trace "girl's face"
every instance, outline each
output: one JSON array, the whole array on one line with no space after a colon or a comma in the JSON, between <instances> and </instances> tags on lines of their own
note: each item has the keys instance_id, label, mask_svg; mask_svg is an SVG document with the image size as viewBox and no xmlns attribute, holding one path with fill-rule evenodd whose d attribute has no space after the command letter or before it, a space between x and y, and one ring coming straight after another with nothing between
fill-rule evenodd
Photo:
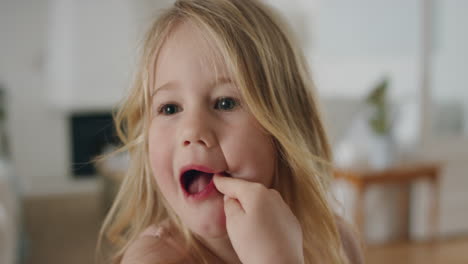
<instances>
[{"instance_id":1,"label":"girl's face","mask_svg":"<svg viewBox=\"0 0 468 264\"><path fill-rule=\"evenodd\" d=\"M212 180L214 174L239 178L249 181L261 183L268 187L272 185L276 159L275 149L269 135L265 133L243 104L240 92L227 73L226 67L220 60L216 60L212 50L196 27L184 22L176 28L164 45L156 62L155 83L152 100L152 116L149 134L149 155L152 172L162 193L174 211L192 231L203 237L212 238L226 236L225 219L222 194L215 189Z\"/></svg>"}]
</instances>

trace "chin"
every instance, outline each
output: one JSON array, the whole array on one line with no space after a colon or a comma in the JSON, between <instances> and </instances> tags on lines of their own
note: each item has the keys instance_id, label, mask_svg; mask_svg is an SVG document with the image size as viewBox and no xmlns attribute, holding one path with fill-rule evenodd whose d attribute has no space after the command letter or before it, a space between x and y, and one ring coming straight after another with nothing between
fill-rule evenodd
<instances>
[{"instance_id":1,"label":"chin","mask_svg":"<svg viewBox=\"0 0 468 264\"><path fill-rule=\"evenodd\" d=\"M204 238L219 238L227 236L226 223L226 219L224 211L224 207L222 198L214 204L209 207L200 209L197 213L197 218L192 217L190 218L191 224L190 224L192 232ZM198 222L191 222L195 220Z\"/></svg>"}]
</instances>

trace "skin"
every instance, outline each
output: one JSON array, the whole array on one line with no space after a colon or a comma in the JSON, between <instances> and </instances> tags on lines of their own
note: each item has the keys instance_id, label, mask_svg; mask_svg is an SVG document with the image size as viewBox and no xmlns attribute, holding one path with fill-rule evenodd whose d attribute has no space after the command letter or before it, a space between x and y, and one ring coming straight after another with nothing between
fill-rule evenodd
<instances>
[{"instance_id":1,"label":"skin","mask_svg":"<svg viewBox=\"0 0 468 264\"><path fill-rule=\"evenodd\" d=\"M298 221L280 195L276 190L267 188L261 184L248 182L240 179L215 176L215 182L216 186L221 192L225 194L224 200L225 200L224 206L227 220L227 230L232 244L242 263L274 263L304 263L302 247L302 232Z\"/></svg>"},{"instance_id":2,"label":"skin","mask_svg":"<svg viewBox=\"0 0 468 264\"><path fill-rule=\"evenodd\" d=\"M276 160L276 151L269 136L260 127L255 119L243 104L240 92L231 79L222 61L217 60L208 44L198 29L188 23L183 23L177 27L163 46L156 63L155 84L152 101L152 119L149 131L149 155L152 172L161 191L168 203L186 226L199 236L204 244L227 263L299 263L303 262L302 251L302 235L299 223L277 192L270 189L273 180ZM203 165L217 171L228 171L232 177L215 177L216 192L205 199L195 200L186 197L180 183L180 169L189 164ZM139 258L139 248L145 248L147 253L152 246L147 242L129 249L130 254L143 263L151 263L151 259L165 258L159 253L146 254L148 259Z\"/></svg>"}]
</instances>

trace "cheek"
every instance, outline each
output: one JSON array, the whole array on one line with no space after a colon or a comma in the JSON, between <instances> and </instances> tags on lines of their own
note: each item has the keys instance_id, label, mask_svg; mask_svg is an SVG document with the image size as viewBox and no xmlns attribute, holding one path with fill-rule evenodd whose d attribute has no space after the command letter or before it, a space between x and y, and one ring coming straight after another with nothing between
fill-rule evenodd
<instances>
[{"instance_id":1,"label":"cheek","mask_svg":"<svg viewBox=\"0 0 468 264\"><path fill-rule=\"evenodd\" d=\"M273 177L275 169L276 157L276 150L270 136L266 135L256 124L254 126L250 121L250 123L230 132L232 134L229 141L223 150L229 165L232 170L239 173L239 177L247 180L261 183L268 187L272 186Z\"/></svg>"},{"instance_id":2,"label":"cheek","mask_svg":"<svg viewBox=\"0 0 468 264\"><path fill-rule=\"evenodd\" d=\"M161 130L154 127L150 127L148 145L149 151L149 160L151 169L157 183L161 191L167 198L176 188L176 183L172 177L172 153L170 145L169 140L170 135Z\"/></svg>"}]
</instances>

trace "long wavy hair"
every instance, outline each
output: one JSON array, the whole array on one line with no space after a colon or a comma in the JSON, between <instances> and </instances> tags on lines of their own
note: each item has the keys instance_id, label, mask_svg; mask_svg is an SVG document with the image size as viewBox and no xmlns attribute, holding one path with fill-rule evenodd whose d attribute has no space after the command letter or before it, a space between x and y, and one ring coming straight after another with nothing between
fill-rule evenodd
<instances>
[{"instance_id":1,"label":"long wavy hair","mask_svg":"<svg viewBox=\"0 0 468 264\"><path fill-rule=\"evenodd\" d=\"M132 88L114 117L118 135L123 143L120 152L126 151L130 152L130 165L113 204L104 222L100 234L99 245L106 241L113 246L112 261L117 263L128 247L147 226L170 219L185 238L187 247L191 249L192 257L198 263L207 263L210 253L181 222L164 199L157 186L149 166L148 151L148 130L150 119L150 99L154 81L155 64L160 49L177 25L182 22L189 22L197 26L204 35L214 46L217 54L221 56L238 88L248 109L273 140L278 154L277 170L273 188L278 190L301 224L303 235L303 250L306 263L347 263L336 224L334 214L329 202L329 183L331 176L331 152L313 93L315 89L306 61L285 23L275 11L258 0L178 0L158 17L148 32L144 41L141 60Z\"/></svg>"}]
</instances>

